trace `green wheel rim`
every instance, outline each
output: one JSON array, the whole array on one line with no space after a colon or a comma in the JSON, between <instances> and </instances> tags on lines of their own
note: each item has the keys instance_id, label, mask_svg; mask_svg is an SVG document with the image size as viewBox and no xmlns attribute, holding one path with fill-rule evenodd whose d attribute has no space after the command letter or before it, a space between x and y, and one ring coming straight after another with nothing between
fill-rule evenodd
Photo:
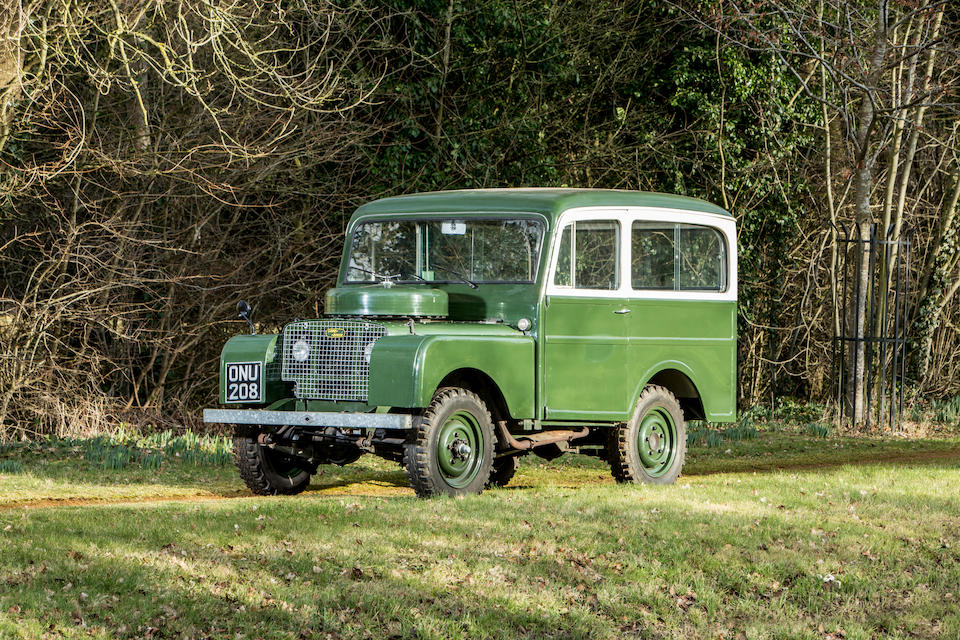
<instances>
[{"instance_id":1,"label":"green wheel rim","mask_svg":"<svg viewBox=\"0 0 960 640\"><path fill-rule=\"evenodd\" d=\"M677 437L677 429L673 419L668 410L662 407L655 407L642 417L638 430L636 443L640 460L645 472L652 477L658 477L666 474L676 459L678 446Z\"/></svg>"},{"instance_id":2,"label":"green wheel rim","mask_svg":"<svg viewBox=\"0 0 960 640\"><path fill-rule=\"evenodd\" d=\"M453 488L463 488L470 484L476 477L481 467L483 446L483 434L478 421L472 414L466 411L458 411L447 418L439 430L436 451L436 459L441 474L445 482Z\"/></svg>"}]
</instances>

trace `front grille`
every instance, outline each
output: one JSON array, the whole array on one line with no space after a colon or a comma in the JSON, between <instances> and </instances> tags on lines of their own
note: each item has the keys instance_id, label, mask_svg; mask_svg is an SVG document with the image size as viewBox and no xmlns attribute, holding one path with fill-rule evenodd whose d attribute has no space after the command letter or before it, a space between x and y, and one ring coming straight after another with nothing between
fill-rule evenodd
<instances>
[{"instance_id":1,"label":"front grille","mask_svg":"<svg viewBox=\"0 0 960 640\"><path fill-rule=\"evenodd\" d=\"M369 389L369 350L375 342L386 334L386 328L376 323L344 320L314 320L290 323L284 327L282 353L282 380L294 383L294 395L299 398L332 400L367 401ZM309 354L305 361L299 362L294 359L293 348L301 340L309 346Z\"/></svg>"},{"instance_id":2,"label":"front grille","mask_svg":"<svg viewBox=\"0 0 960 640\"><path fill-rule=\"evenodd\" d=\"M281 380L282 368L282 346L276 350L272 359L266 362L264 372L266 382L275 382Z\"/></svg>"}]
</instances>

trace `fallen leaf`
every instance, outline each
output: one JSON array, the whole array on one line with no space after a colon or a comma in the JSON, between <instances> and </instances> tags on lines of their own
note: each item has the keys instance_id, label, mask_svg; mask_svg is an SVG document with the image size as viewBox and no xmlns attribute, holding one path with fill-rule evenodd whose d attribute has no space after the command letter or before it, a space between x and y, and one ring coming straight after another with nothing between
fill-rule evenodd
<instances>
[{"instance_id":1,"label":"fallen leaf","mask_svg":"<svg viewBox=\"0 0 960 640\"><path fill-rule=\"evenodd\" d=\"M676 603L679 609L685 612L696 602L696 593L691 591L690 591L685 594L676 598Z\"/></svg>"}]
</instances>

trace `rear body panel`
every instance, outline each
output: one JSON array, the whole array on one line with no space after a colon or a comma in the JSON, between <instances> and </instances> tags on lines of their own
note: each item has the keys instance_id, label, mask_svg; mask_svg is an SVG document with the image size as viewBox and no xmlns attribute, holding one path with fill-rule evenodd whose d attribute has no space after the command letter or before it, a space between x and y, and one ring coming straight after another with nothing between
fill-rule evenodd
<instances>
[{"instance_id":1,"label":"rear body panel","mask_svg":"<svg viewBox=\"0 0 960 640\"><path fill-rule=\"evenodd\" d=\"M727 301L639 300L627 300L629 327L627 379L631 381L630 396L630 408L634 405L646 383L661 371L676 370L686 374L700 394L707 420L715 422L726 422L735 420L736 344L736 303Z\"/></svg>"}]
</instances>

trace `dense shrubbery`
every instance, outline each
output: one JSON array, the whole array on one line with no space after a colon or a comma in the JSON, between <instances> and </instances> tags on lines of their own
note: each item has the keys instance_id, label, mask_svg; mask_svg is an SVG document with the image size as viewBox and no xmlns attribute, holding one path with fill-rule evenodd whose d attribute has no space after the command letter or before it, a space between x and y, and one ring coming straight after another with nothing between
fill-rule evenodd
<instances>
[{"instance_id":1,"label":"dense shrubbery","mask_svg":"<svg viewBox=\"0 0 960 640\"><path fill-rule=\"evenodd\" d=\"M650 189L701 197L729 207L740 223L741 307L740 401L746 405L778 395L826 400L831 373L830 211L823 190L829 176L840 221L853 219L852 203L844 198L856 164L843 118L823 115L815 93L840 98L815 64L732 43L709 2L689 3L684 11L654 3L488 1L466 5L434 1L350 4L199 3L183 0L148 4L60 4L37 1L11 9L0 57L0 435L94 431L121 415L182 423L215 398L217 352L227 336L241 328L232 309L239 296L251 300L264 331L291 317L318 314L338 261L345 218L357 204L378 196L431 189L542 185ZM937 87L906 189L905 229L917 237L919 279L929 283L922 303L955 321L960 310L947 293L957 275L952 243L955 221L946 217L956 166L956 130L946 105L957 103L955 9L947 8L934 68ZM928 368L914 383L923 393L954 394L960 386L957 330L937 331ZM923 69L927 48L898 58L894 46L887 62L902 84ZM931 27L937 5L890 36L902 49ZM836 53L830 34L811 32L811 40ZM828 174L822 159L828 138L834 151ZM880 155L876 184L883 186L887 169Z\"/></svg>"}]
</instances>

